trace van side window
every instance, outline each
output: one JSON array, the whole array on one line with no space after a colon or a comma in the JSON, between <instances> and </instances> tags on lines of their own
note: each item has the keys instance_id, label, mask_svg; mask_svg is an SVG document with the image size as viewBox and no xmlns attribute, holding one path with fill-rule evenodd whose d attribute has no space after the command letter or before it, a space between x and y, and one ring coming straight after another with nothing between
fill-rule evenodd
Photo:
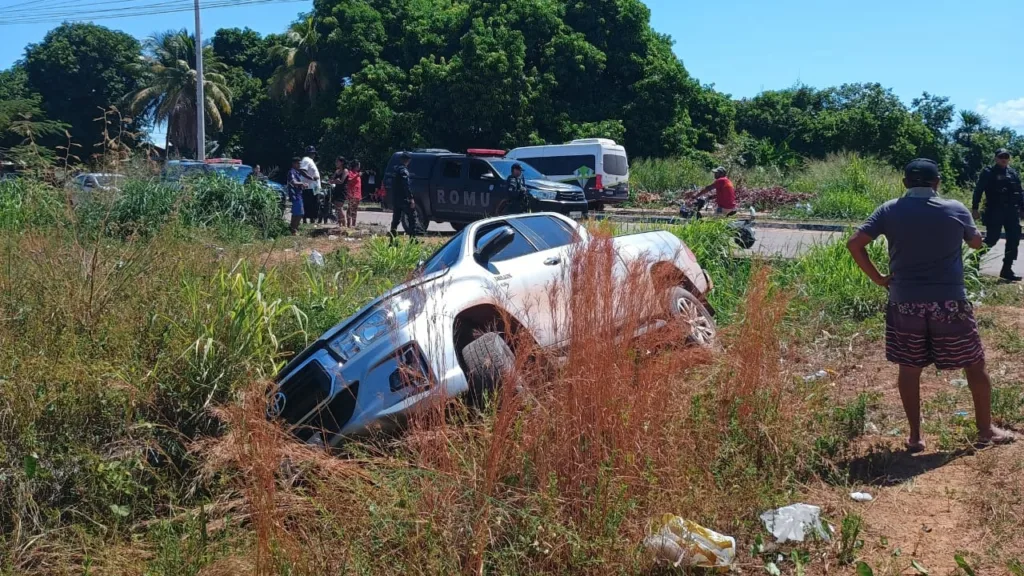
<instances>
[{"instance_id":1,"label":"van side window","mask_svg":"<svg viewBox=\"0 0 1024 576\"><path fill-rule=\"evenodd\" d=\"M541 173L547 176L566 176L575 174L580 168L587 168L593 171L596 166L596 160L594 155L569 155L567 156L537 157L523 157L518 159L529 164Z\"/></svg>"},{"instance_id":2,"label":"van side window","mask_svg":"<svg viewBox=\"0 0 1024 576\"><path fill-rule=\"evenodd\" d=\"M604 172L607 174L617 176L624 176L628 174L628 164L625 156L613 154L606 154L603 156Z\"/></svg>"},{"instance_id":3,"label":"van side window","mask_svg":"<svg viewBox=\"0 0 1024 576\"><path fill-rule=\"evenodd\" d=\"M462 161L457 159L447 159L443 161L442 177L446 179L460 179L462 171Z\"/></svg>"},{"instance_id":4,"label":"van side window","mask_svg":"<svg viewBox=\"0 0 1024 576\"><path fill-rule=\"evenodd\" d=\"M473 160L470 164L470 171L469 175L471 180L483 180L487 179L488 174L492 180L497 178L494 172L490 165L485 162L478 160Z\"/></svg>"}]
</instances>

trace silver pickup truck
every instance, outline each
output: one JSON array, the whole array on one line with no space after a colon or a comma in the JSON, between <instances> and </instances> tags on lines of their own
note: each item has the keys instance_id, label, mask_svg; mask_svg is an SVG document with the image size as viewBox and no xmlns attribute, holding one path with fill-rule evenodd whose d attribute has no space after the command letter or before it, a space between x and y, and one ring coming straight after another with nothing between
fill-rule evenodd
<instances>
[{"instance_id":1,"label":"silver pickup truck","mask_svg":"<svg viewBox=\"0 0 1024 576\"><path fill-rule=\"evenodd\" d=\"M452 397L497 385L495 367L510 366L512 353L505 333L526 334L538 348L556 354L567 342L572 288L552 290L566 280L572 259L591 238L585 227L568 218L554 213L536 213L486 219L468 225L421 264L414 279L386 293L327 332L297 356L279 373L267 407L267 417L283 420L303 442L334 446L344 438L396 427L419 406L441 395ZM667 321L683 321L688 343L711 346L718 335L707 296L713 284L687 246L671 233L658 231L616 237L612 241L615 254L613 282L622 282L628 274L630 291L655 303Z\"/></svg>"}]
</instances>

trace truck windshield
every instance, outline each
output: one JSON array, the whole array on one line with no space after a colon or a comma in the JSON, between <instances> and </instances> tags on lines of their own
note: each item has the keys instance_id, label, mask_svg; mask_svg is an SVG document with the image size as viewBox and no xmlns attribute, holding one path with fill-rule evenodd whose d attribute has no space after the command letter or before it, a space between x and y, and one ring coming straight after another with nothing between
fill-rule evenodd
<instances>
[{"instance_id":1,"label":"truck windshield","mask_svg":"<svg viewBox=\"0 0 1024 576\"><path fill-rule=\"evenodd\" d=\"M427 275L446 270L455 264L458 260L461 251L464 234L464 231L460 231L426 260L421 272L425 275Z\"/></svg>"},{"instance_id":2,"label":"truck windshield","mask_svg":"<svg viewBox=\"0 0 1024 576\"><path fill-rule=\"evenodd\" d=\"M503 179L507 180L511 174L512 167L517 161L502 159L489 162ZM523 177L527 180L542 180L546 177L528 164L520 161L519 163L523 169Z\"/></svg>"}]
</instances>

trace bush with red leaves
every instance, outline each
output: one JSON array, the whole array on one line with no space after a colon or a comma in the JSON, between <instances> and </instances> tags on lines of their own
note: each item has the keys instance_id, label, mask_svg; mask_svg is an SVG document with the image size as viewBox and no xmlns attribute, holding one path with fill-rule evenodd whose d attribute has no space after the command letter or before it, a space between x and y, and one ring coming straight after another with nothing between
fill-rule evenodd
<instances>
[{"instance_id":1,"label":"bush with red leaves","mask_svg":"<svg viewBox=\"0 0 1024 576\"><path fill-rule=\"evenodd\" d=\"M771 211L786 206L790 206L807 201L811 198L811 194L793 193L780 186L761 188L749 188L741 187L736 189L736 199L738 204L744 206L752 206L759 211Z\"/></svg>"}]
</instances>

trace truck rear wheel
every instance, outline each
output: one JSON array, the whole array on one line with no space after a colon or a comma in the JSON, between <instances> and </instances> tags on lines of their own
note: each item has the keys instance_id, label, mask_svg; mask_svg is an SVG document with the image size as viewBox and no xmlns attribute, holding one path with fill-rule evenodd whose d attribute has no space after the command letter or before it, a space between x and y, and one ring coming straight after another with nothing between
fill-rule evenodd
<instances>
[{"instance_id":1,"label":"truck rear wheel","mask_svg":"<svg viewBox=\"0 0 1024 576\"><path fill-rule=\"evenodd\" d=\"M670 317L675 321L683 323L684 327L687 331L686 344L709 348L714 348L717 344L717 326L710 312L698 298L687 290L679 286L674 286L668 290L666 297L666 306Z\"/></svg>"},{"instance_id":2,"label":"truck rear wheel","mask_svg":"<svg viewBox=\"0 0 1024 576\"><path fill-rule=\"evenodd\" d=\"M520 378L514 375L515 357L508 345L498 332L487 332L463 348L462 354L467 370L467 378L469 382L469 401L472 406L483 407L488 399L495 393L506 380L511 379L518 387Z\"/></svg>"}]
</instances>

